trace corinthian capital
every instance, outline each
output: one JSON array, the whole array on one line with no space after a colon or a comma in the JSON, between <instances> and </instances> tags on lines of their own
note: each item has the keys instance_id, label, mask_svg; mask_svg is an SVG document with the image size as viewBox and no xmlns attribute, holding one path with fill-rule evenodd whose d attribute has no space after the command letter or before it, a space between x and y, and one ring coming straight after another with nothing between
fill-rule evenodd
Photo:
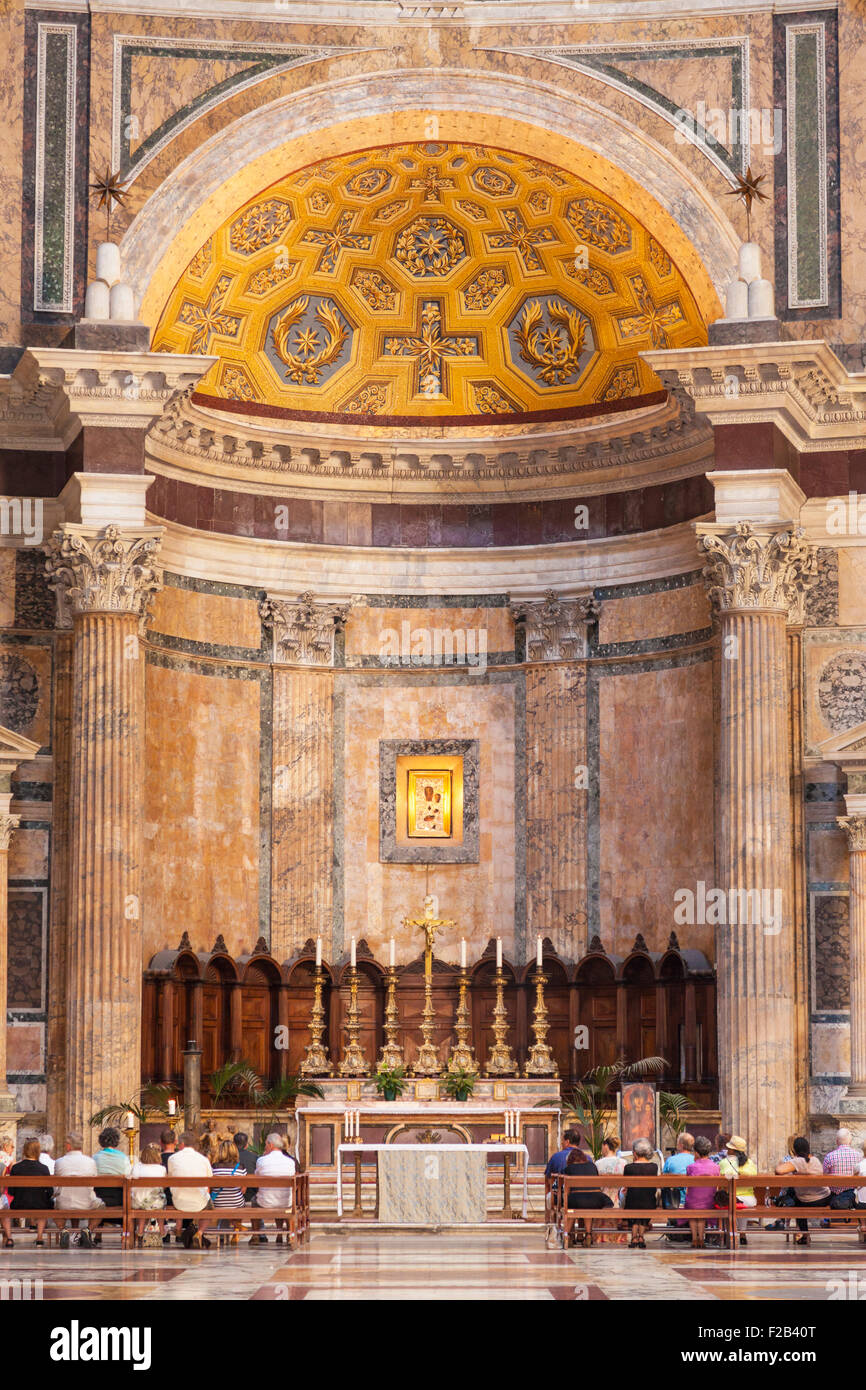
<instances>
[{"instance_id":1,"label":"corinthian capital","mask_svg":"<svg viewBox=\"0 0 866 1390\"><path fill-rule=\"evenodd\" d=\"M267 598L259 603L259 613L263 624L273 631L273 660L308 666L328 666L334 663L335 633L343 627L351 605L316 603L311 592L304 592L296 601Z\"/></svg>"},{"instance_id":2,"label":"corinthian capital","mask_svg":"<svg viewBox=\"0 0 866 1390\"><path fill-rule=\"evenodd\" d=\"M598 605L592 594L573 599L561 600L553 590L547 590L543 600L510 604L510 612L516 624L524 628L526 643L526 660L531 661L550 661L582 659L588 655L587 626L599 613Z\"/></svg>"},{"instance_id":3,"label":"corinthian capital","mask_svg":"<svg viewBox=\"0 0 866 1390\"><path fill-rule=\"evenodd\" d=\"M836 817L837 824L846 832L850 851L866 851L866 816L855 816Z\"/></svg>"},{"instance_id":4,"label":"corinthian capital","mask_svg":"<svg viewBox=\"0 0 866 1390\"><path fill-rule=\"evenodd\" d=\"M163 529L155 527L132 531L109 525L96 533L76 524L68 524L54 533L46 564L49 581L68 606L73 615L98 612L129 613L144 617L155 593L162 583L162 573L155 563Z\"/></svg>"},{"instance_id":5,"label":"corinthian capital","mask_svg":"<svg viewBox=\"0 0 866 1390\"><path fill-rule=\"evenodd\" d=\"M8 851L12 832L17 828L20 822L20 818L4 812L0 812L0 853Z\"/></svg>"},{"instance_id":6,"label":"corinthian capital","mask_svg":"<svg viewBox=\"0 0 866 1390\"><path fill-rule=\"evenodd\" d=\"M699 548L708 556L703 573L710 597L722 609L784 610L791 622L802 622L803 606L806 591L817 575L816 555L805 542L803 528L795 527L777 532L756 528L744 521L737 523L733 530L723 527L706 525L697 527Z\"/></svg>"}]
</instances>

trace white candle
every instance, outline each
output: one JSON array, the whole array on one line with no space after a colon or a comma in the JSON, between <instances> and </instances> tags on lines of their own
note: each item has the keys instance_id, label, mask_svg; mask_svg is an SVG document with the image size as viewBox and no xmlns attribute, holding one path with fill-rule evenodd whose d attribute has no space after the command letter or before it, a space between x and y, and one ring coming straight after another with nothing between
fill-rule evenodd
<instances>
[{"instance_id":1,"label":"white candle","mask_svg":"<svg viewBox=\"0 0 866 1390\"><path fill-rule=\"evenodd\" d=\"M536 961L538 970L540 971L543 965L542 944L542 939L540 935L537 938L537 950Z\"/></svg>"},{"instance_id":2,"label":"white candle","mask_svg":"<svg viewBox=\"0 0 866 1390\"><path fill-rule=\"evenodd\" d=\"M351 1115L348 1109L344 1113L344 1132L346 1143L351 1142Z\"/></svg>"},{"instance_id":3,"label":"white candle","mask_svg":"<svg viewBox=\"0 0 866 1390\"><path fill-rule=\"evenodd\" d=\"M176 1102L173 1098L168 1100L168 1112L169 1116L175 1116L176 1112Z\"/></svg>"},{"instance_id":4,"label":"white candle","mask_svg":"<svg viewBox=\"0 0 866 1390\"><path fill-rule=\"evenodd\" d=\"M317 969L321 968L322 962L322 940L321 936L318 936L316 946L316 967Z\"/></svg>"},{"instance_id":5,"label":"white candle","mask_svg":"<svg viewBox=\"0 0 866 1390\"><path fill-rule=\"evenodd\" d=\"M392 970L395 966L395 942L393 936L390 940L390 960L389 962Z\"/></svg>"},{"instance_id":6,"label":"white candle","mask_svg":"<svg viewBox=\"0 0 866 1390\"><path fill-rule=\"evenodd\" d=\"M466 943L465 939L461 939L461 968L466 971L467 963L467 958Z\"/></svg>"},{"instance_id":7,"label":"white candle","mask_svg":"<svg viewBox=\"0 0 866 1390\"><path fill-rule=\"evenodd\" d=\"M497 936L496 951L496 966L497 970L501 970L502 966L502 939Z\"/></svg>"},{"instance_id":8,"label":"white candle","mask_svg":"<svg viewBox=\"0 0 866 1390\"><path fill-rule=\"evenodd\" d=\"M354 936L351 939L351 965L353 969L356 967L356 940Z\"/></svg>"},{"instance_id":9,"label":"white candle","mask_svg":"<svg viewBox=\"0 0 866 1390\"><path fill-rule=\"evenodd\" d=\"M125 1128L128 1130L134 1128L134 1117L132 1112L127 1112L125 1116Z\"/></svg>"}]
</instances>

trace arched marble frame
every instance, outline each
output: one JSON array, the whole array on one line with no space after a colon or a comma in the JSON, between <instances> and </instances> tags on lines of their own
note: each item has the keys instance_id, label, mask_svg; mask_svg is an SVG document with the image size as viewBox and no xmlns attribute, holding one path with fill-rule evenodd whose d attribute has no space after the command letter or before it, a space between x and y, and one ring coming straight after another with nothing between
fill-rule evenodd
<instances>
[{"instance_id":1,"label":"arched marble frame","mask_svg":"<svg viewBox=\"0 0 866 1390\"><path fill-rule=\"evenodd\" d=\"M540 133L544 159L589 180L632 212L672 255L689 282L707 323L720 316L722 288L735 272L738 239L719 203L671 152L636 125L587 98L520 75L451 71L437 73L433 90L436 110L431 112L431 79L429 71L377 72L375 82L345 77L272 101L220 131L181 161L141 208L122 240L124 272L140 303L140 318L154 326L174 282L201 245L231 212L286 171L294 170L334 152L430 138L428 120L437 117L437 139L486 144L538 156ZM574 139L561 132L574 129Z\"/></svg>"}]
</instances>

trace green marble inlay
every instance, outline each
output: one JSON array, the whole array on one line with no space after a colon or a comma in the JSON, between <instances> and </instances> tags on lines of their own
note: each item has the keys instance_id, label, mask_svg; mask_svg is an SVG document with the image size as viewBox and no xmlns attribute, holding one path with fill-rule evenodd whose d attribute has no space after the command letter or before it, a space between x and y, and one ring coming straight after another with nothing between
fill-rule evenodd
<instances>
[{"instance_id":1,"label":"green marble inlay","mask_svg":"<svg viewBox=\"0 0 866 1390\"><path fill-rule=\"evenodd\" d=\"M73 34L48 32L44 37L45 50L43 163L42 178L43 205L42 228L42 276L38 291L42 305L64 309L68 298L66 240L67 233L68 181L68 165L70 145L73 134L68 123L69 81L69 45L75 41Z\"/></svg>"},{"instance_id":2,"label":"green marble inlay","mask_svg":"<svg viewBox=\"0 0 866 1390\"><path fill-rule=\"evenodd\" d=\"M798 303L822 302L825 298L822 277L823 249L825 243L819 187L824 175L822 155L822 123L819 87L819 66L818 35L814 32L794 34L792 60L794 65L793 86L795 100L793 138L796 178L793 194L795 204L796 238L795 268L796 276L796 299Z\"/></svg>"},{"instance_id":3,"label":"green marble inlay","mask_svg":"<svg viewBox=\"0 0 866 1390\"><path fill-rule=\"evenodd\" d=\"M237 59L244 56L243 51L229 47L203 46L199 48L179 48L155 43L144 45L123 45L121 60L121 171L125 176L131 173L179 127L204 106L211 105L239 85L270 71L315 58L315 54L288 48L267 53L249 53L249 66L228 76L181 107L144 139L133 152L125 121L132 112L132 63L135 58L143 56L217 61Z\"/></svg>"}]
</instances>

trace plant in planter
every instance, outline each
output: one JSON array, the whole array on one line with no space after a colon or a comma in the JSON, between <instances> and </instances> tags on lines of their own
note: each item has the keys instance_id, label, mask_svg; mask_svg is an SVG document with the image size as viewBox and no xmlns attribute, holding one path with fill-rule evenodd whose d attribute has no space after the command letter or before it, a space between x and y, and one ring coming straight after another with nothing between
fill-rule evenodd
<instances>
[{"instance_id":1,"label":"plant in planter","mask_svg":"<svg viewBox=\"0 0 866 1390\"><path fill-rule=\"evenodd\" d=\"M377 1091L384 1096L385 1101L394 1101L402 1094L407 1084L406 1071L405 1067L401 1065L393 1068L383 1067L377 1072L375 1080Z\"/></svg>"},{"instance_id":2,"label":"plant in planter","mask_svg":"<svg viewBox=\"0 0 866 1390\"><path fill-rule=\"evenodd\" d=\"M446 1074L444 1081L445 1090L449 1097L457 1101L465 1101L472 1095L478 1076L477 1072L467 1070L462 1067Z\"/></svg>"}]
</instances>

